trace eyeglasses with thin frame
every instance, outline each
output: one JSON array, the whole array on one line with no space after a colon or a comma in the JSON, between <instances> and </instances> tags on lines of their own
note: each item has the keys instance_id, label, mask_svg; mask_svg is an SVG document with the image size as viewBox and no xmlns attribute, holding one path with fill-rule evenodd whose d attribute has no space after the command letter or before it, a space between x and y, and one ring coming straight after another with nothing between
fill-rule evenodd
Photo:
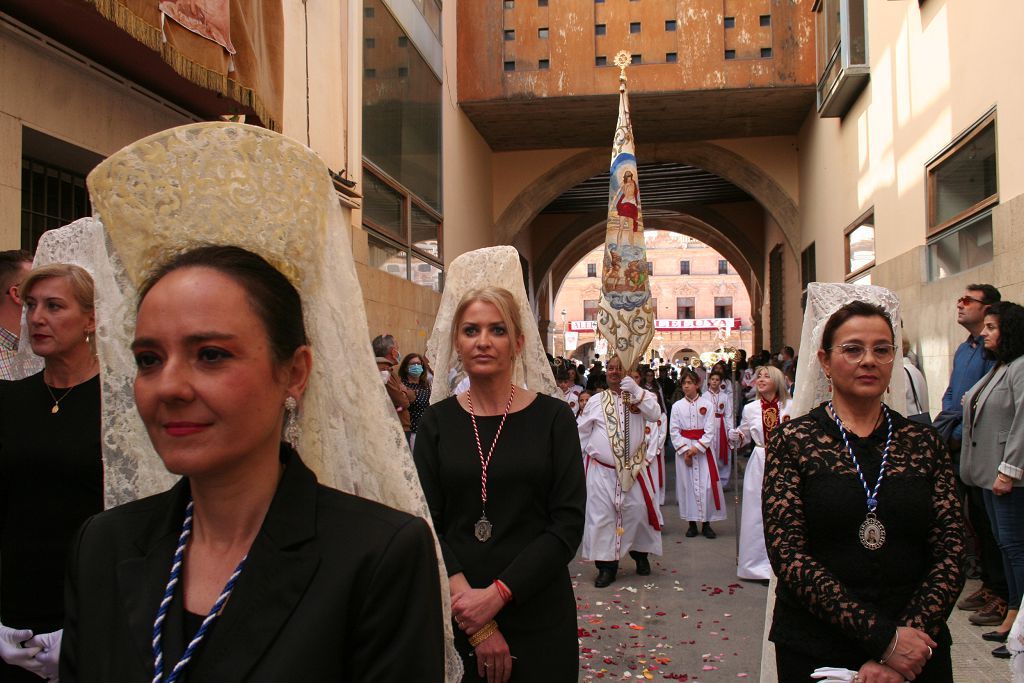
<instances>
[{"instance_id":1,"label":"eyeglasses with thin frame","mask_svg":"<svg viewBox=\"0 0 1024 683\"><path fill-rule=\"evenodd\" d=\"M880 344L869 347L860 344L852 343L835 345L828 350L838 350L846 361L852 364L858 364L862 362L869 348L874 359L879 363L885 365L893 363L895 356L896 347L891 344Z\"/></svg>"},{"instance_id":2,"label":"eyeglasses with thin frame","mask_svg":"<svg viewBox=\"0 0 1024 683\"><path fill-rule=\"evenodd\" d=\"M957 303L966 306L970 305L972 303L976 303L984 305L986 303L982 300L968 295L964 295L957 299Z\"/></svg>"}]
</instances>

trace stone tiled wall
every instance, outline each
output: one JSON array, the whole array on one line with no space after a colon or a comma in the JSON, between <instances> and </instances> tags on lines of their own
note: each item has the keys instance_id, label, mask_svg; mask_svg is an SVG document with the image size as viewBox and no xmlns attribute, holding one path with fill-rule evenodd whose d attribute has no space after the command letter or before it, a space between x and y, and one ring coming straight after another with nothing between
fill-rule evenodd
<instances>
[{"instance_id":1,"label":"stone tiled wall","mask_svg":"<svg viewBox=\"0 0 1024 683\"><path fill-rule=\"evenodd\" d=\"M966 338L966 331L956 323L956 301L968 284L989 283L999 288L1004 300L1024 302L1024 195L1020 195L995 207L993 214L994 258L991 262L935 282L923 281L926 270L926 247L920 246L876 266L872 272L872 283L891 288L901 299L905 332L918 355L928 383L930 407L933 415L941 409L941 397L947 386L955 347Z\"/></svg>"}]
</instances>

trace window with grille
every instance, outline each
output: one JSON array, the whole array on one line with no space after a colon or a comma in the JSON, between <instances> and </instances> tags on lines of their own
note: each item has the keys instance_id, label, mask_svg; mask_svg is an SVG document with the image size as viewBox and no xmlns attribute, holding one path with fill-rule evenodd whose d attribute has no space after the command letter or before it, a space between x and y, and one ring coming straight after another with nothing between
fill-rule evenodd
<instances>
[{"instance_id":1,"label":"window with grille","mask_svg":"<svg viewBox=\"0 0 1024 683\"><path fill-rule=\"evenodd\" d=\"M593 278L597 277L596 267L596 263L587 263L587 277Z\"/></svg>"},{"instance_id":2,"label":"window with grille","mask_svg":"<svg viewBox=\"0 0 1024 683\"><path fill-rule=\"evenodd\" d=\"M695 297L677 297L677 305L676 319L695 319Z\"/></svg>"},{"instance_id":3,"label":"window with grille","mask_svg":"<svg viewBox=\"0 0 1024 683\"><path fill-rule=\"evenodd\" d=\"M598 307L598 300L583 300L583 312L585 321L595 321L597 317Z\"/></svg>"},{"instance_id":4,"label":"window with grille","mask_svg":"<svg viewBox=\"0 0 1024 683\"><path fill-rule=\"evenodd\" d=\"M690 275L690 261L686 260L680 260L680 275Z\"/></svg>"},{"instance_id":5,"label":"window with grille","mask_svg":"<svg viewBox=\"0 0 1024 683\"><path fill-rule=\"evenodd\" d=\"M733 302L732 297L714 297L714 318L733 318Z\"/></svg>"},{"instance_id":6,"label":"window with grille","mask_svg":"<svg viewBox=\"0 0 1024 683\"><path fill-rule=\"evenodd\" d=\"M718 274L723 275L728 274L729 270L728 269L728 260L718 260Z\"/></svg>"},{"instance_id":7,"label":"window with grille","mask_svg":"<svg viewBox=\"0 0 1024 683\"><path fill-rule=\"evenodd\" d=\"M24 156L22 162L21 244L23 249L34 252L40 236L47 230L60 227L92 213L85 182L85 175Z\"/></svg>"}]
</instances>

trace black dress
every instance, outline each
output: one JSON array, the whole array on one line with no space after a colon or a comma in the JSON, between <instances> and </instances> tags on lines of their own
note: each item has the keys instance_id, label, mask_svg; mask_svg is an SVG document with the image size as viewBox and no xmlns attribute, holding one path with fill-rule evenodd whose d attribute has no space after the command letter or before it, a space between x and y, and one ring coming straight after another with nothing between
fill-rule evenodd
<instances>
[{"instance_id":1,"label":"black dress","mask_svg":"<svg viewBox=\"0 0 1024 683\"><path fill-rule=\"evenodd\" d=\"M868 660L883 657L898 626L910 626L926 632L940 645L916 682L952 681L947 619L964 583L959 564L964 553L964 529L949 452L934 429L911 421L892 411L893 442L886 474L879 490L877 514L887 533L883 547L872 552L861 545L858 531L867 514L866 495L837 426L822 405L806 415L783 424L768 444L763 489L763 511L768 555L778 579L775 610L769 638L776 644L780 680L806 680L816 666L842 666L856 671ZM884 419L870 436L860 438L848 431L849 441L870 487L877 479L888 432Z\"/></svg>"},{"instance_id":2,"label":"black dress","mask_svg":"<svg viewBox=\"0 0 1024 683\"><path fill-rule=\"evenodd\" d=\"M103 510L102 467L100 425L100 382L98 376L67 390L53 388L53 394L60 400L58 413L50 413L54 403L41 372L21 380L0 383L0 622L9 627L31 629L35 634L52 632L62 628L64 617L64 577L68 547L77 529L88 517ZM19 667L11 667L0 660L0 681L40 681L39 677Z\"/></svg>"},{"instance_id":3,"label":"black dress","mask_svg":"<svg viewBox=\"0 0 1024 683\"><path fill-rule=\"evenodd\" d=\"M414 455L421 482L431 511L449 576L462 572L472 588L485 588L499 578L510 588L514 598L495 617L514 657L511 680L535 683L575 681L578 675L578 648L575 600L567 565L573 559L583 536L586 489L576 422L566 402L540 394L527 408L509 414L489 467L487 515L493 526L493 536L483 544L474 537L474 526L481 516L481 467L470 416L453 396L430 407L421 416ZM455 627L456 643L466 665L465 681L478 681L477 668L466 635ZM477 417L481 442L486 452L494 438L501 416Z\"/></svg>"}]
</instances>

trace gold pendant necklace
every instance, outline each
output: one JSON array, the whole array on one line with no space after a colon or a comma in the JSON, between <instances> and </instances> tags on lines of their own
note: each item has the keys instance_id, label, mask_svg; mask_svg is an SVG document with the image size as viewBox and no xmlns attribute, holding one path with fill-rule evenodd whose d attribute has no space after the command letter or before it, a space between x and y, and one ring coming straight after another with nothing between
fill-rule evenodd
<instances>
[{"instance_id":1,"label":"gold pendant necklace","mask_svg":"<svg viewBox=\"0 0 1024 683\"><path fill-rule=\"evenodd\" d=\"M67 389L63 395L59 399L55 397L54 393L48 384L46 384L44 380L44 384L54 403L50 411L52 415L59 413L59 405L60 401L64 400L75 387L73 386Z\"/></svg>"}]
</instances>

